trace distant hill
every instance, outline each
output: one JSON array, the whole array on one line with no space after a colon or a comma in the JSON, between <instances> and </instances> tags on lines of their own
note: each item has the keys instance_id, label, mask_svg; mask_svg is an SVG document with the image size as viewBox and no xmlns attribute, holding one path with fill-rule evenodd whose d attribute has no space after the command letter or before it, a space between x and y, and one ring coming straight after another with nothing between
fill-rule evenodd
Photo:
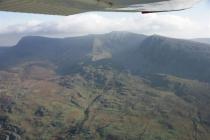
<instances>
[{"instance_id":1,"label":"distant hill","mask_svg":"<svg viewBox=\"0 0 210 140\"><path fill-rule=\"evenodd\" d=\"M210 44L210 38L196 38L198 39L193 39L194 41L202 43Z\"/></svg>"}]
</instances>

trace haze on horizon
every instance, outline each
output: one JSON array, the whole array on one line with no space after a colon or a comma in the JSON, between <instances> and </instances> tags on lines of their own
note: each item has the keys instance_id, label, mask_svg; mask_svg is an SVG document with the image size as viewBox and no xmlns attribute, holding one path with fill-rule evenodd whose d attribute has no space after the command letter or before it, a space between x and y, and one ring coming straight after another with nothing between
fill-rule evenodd
<instances>
[{"instance_id":1,"label":"haze on horizon","mask_svg":"<svg viewBox=\"0 0 210 140\"><path fill-rule=\"evenodd\" d=\"M24 36L36 36L59 37L64 37L77 36L89 34L100 34L109 32L114 31L125 31L148 35L155 34L178 38L210 38L210 3L208 0L204 0L197 5L190 9L183 11L173 12L167 13L149 14L143 15L139 13L119 13L91 12L74 15L65 17L61 16L54 16L34 14L13 13L9 12L0 12L0 46L11 46L15 44Z\"/></svg>"}]
</instances>

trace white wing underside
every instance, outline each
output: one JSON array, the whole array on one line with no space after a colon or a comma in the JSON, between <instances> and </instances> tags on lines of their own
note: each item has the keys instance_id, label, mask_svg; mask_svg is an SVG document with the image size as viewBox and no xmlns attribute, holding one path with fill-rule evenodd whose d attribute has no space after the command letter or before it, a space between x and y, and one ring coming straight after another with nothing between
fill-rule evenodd
<instances>
[{"instance_id":1,"label":"white wing underside","mask_svg":"<svg viewBox=\"0 0 210 140\"><path fill-rule=\"evenodd\" d=\"M199 2L201 0L168 0L170 1L165 1L157 2L146 4L137 4L131 5L125 8L120 8L115 10L124 11L135 11L146 12L144 13L149 12L147 13L152 12L158 12L171 11L175 11L182 10L190 8L195 4Z\"/></svg>"},{"instance_id":2,"label":"white wing underside","mask_svg":"<svg viewBox=\"0 0 210 140\"><path fill-rule=\"evenodd\" d=\"M159 12L164 12L182 10L192 7L195 4L201 0L0 0L0 11L20 12L29 13L49 14L52 15L70 15L78 13L86 12L91 11L113 11L118 12L122 11L127 12L140 12L144 13Z\"/></svg>"}]
</instances>

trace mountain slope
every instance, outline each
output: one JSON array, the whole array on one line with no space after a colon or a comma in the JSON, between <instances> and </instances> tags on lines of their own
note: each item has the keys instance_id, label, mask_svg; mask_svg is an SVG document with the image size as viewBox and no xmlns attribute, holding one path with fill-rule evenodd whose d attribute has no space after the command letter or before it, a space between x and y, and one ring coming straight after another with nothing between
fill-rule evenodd
<instances>
[{"instance_id":1,"label":"mountain slope","mask_svg":"<svg viewBox=\"0 0 210 140\"><path fill-rule=\"evenodd\" d=\"M114 58L114 61L119 64L123 65L126 69L134 73L140 74L143 73L164 73L182 77L201 80L205 81L209 81L210 77L209 73L210 69L210 45L192 42L191 41L174 39L157 36L150 36L143 41L138 47L132 50L127 50L123 53L121 53Z\"/></svg>"},{"instance_id":2,"label":"mountain slope","mask_svg":"<svg viewBox=\"0 0 210 140\"><path fill-rule=\"evenodd\" d=\"M205 83L175 77L166 75L152 75L143 78L118 71L110 67L99 65L89 65L91 64L80 65L80 69L76 72L63 76L56 74L54 66L46 62L29 62L9 70L0 72L1 89L0 100L1 107L0 112L0 123L5 126L0 131L0 136L8 136L8 132L14 134L16 138L21 137L21 139L50 139L54 140L61 139L102 139L113 140L126 138L135 140L140 139L146 140L163 139L173 140L180 139L184 140L193 139L205 140L209 137L210 125L209 112L210 94L209 96L210 85ZM8 129L8 125L16 129Z\"/></svg>"}]
</instances>

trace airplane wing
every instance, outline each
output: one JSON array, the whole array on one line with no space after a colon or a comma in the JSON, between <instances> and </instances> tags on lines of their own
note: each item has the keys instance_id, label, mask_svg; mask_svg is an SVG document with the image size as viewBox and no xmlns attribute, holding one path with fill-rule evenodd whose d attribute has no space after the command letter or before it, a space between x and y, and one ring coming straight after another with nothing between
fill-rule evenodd
<instances>
[{"instance_id":1,"label":"airplane wing","mask_svg":"<svg viewBox=\"0 0 210 140\"><path fill-rule=\"evenodd\" d=\"M58 15L70 15L84 12L93 11L112 11L121 12L119 11L128 12L142 12L142 13L161 12L174 11L186 9L191 7L195 4L201 0L0 0L0 11L22 12L27 13L37 13L41 14Z\"/></svg>"}]
</instances>

